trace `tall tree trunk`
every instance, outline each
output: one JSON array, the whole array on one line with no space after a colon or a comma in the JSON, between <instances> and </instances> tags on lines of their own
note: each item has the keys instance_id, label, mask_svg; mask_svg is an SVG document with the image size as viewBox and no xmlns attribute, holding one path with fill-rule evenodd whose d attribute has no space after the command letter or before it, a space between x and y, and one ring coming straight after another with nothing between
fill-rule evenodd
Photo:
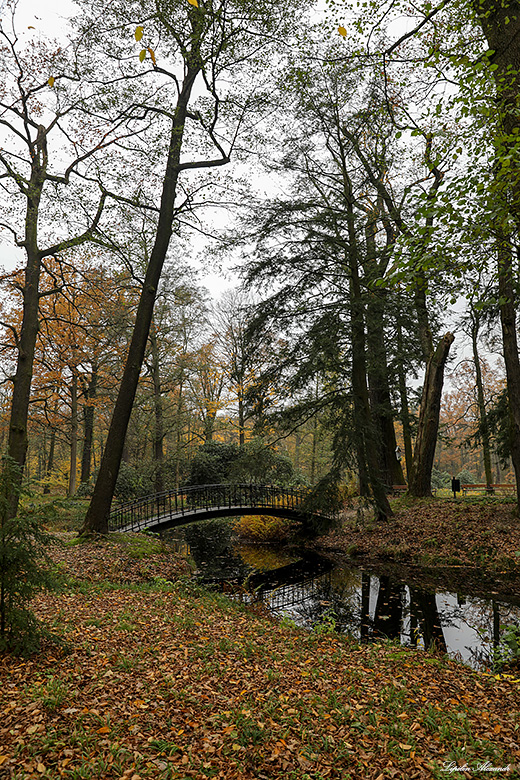
<instances>
[{"instance_id":1,"label":"tall tree trunk","mask_svg":"<svg viewBox=\"0 0 520 780\"><path fill-rule=\"evenodd\" d=\"M78 429L78 378L77 371L74 367L72 371L71 394L71 421L70 444L70 460L69 481L67 494L69 498L76 494L77 472Z\"/></svg>"},{"instance_id":2,"label":"tall tree trunk","mask_svg":"<svg viewBox=\"0 0 520 780\"><path fill-rule=\"evenodd\" d=\"M38 311L39 303L39 285L41 266L41 259L38 247L37 229L38 215L48 159L45 129L40 126L34 145L30 179L27 188L27 207L26 211L24 245L27 259L23 290L23 314L21 330L17 342L17 362L12 394L9 427L8 456L13 459L19 468L14 472L21 483L24 468L26 460L28 443L27 427L36 340L39 327ZM19 490L9 490L9 495L4 496L10 517L15 517L18 508ZM5 480L6 487L9 480Z\"/></svg>"},{"instance_id":3,"label":"tall tree trunk","mask_svg":"<svg viewBox=\"0 0 520 780\"><path fill-rule=\"evenodd\" d=\"M242 447L245 445L245 413L244 404L243 389L241 386L239 390L238 403L238 415L239 437L239 446Z\"/></svg>"},{"instance_id":4,"label":"tall tree trunk","mask_svg":"<svg viewBox=\"0 0 520 780\"><path fill-rule=\"evenodd\" d=\"M396 456L397 443L394 426L394 417L388 379L387 356L384 341L383 304L381 300L377 298L377 293L371 293L369 300L366 319L367 325L368 378L371 409L381 446L379 450L381 476L388 487L397 484L405 485L405 480L401 464Z\"/></svg>"},{"instance_id":5,"label":"tall tree trunk","mask_svg":"<svg viewBox=\"0 0 520 780\"><path fill-rule=\"evenodd\" d=\"M122 455L124 443L148 339L157 291L172 232L175 199L180 169L180 157L188 104L196 77L201 68L200 55L188 63L172 123L167 164L163 184L157 232L140 297L133 331L123 375L108 434L104 452L94 490L81 532L95 531L101 533L108 533L108 519Z\"/></svg>"},{"instance_id":6,"label":"tall tree trunk","mask_svg":"<svg viewBox=\"0 0 520 780\"><path fill-rule=\"evenodd\" d=\"M151 350L151 372L153 388L154 418L154 439L153 444L155 475L155 489L157 493L162 493L164 489L164 427L163 404L160 371L160 360L156 330L152 322L152 326L149 337Z\"/></svg>"},{"instance_id":7,"label":"tall tree trunk","mask_svg":"<svg viewBox=\"0 0 520 780\"><path fill-rule=\"evenodd\" d=\"M203 425L203 429L204 443L213 441L214 425L215 427L216 410L215 412L207 406L204 412Z\"/></svg>"},{"instance_id":8,"label":"tall tree trunk","mask_svg":"<svg viewBox=\"0 0 520 780\"><path fill-rule=\"evenodd\" d=\"M56 438L56 428L52 426L51 430L49 448L46 470L46 476L47 480L50 480L54 463L55 448ZM44 494L50 494L50 485L46 484L43 491Z\"/></svg>"},{"instance_id":9,"label":"tall tree trunk","mask_svg":"<svg viewBox=\"0 0 520 780\"><path fill-rule=\"evenodd\" d=\"M348 243L347 259L350 281L350 311L352 335L352 385L354 420L356 431L360 485L364 479L369 483L374 501L377 519L383 522L393 514L380 474L378 452L379 444L376 439L373 420L371 415L367 382L367 369L366 364L364 310L358 267L359 257L351 187L345 167L344 172L344 181L348 219Z\"/></svg>"},{"instance_id":10,"label":"tall tree trunk","mask_svg":"<svg viewBox=\"0 0 520 780\"><path fill-rule=\"evenodd\" d=\"M492 53L491 60L495 67L492 74L496 84L496 101L498 112L499 128L496 135L495 198L497 202L501 199L516 223L516 227L520 229L520 164L518 160L518 141L520 130L520 115L518 108L520 97L520 3L516 0L501 3L494 0L473 0L473 5ZM511 422L511 436L510 447L517 488L517 512L520 513L520 370L516 329L515 299L512 281L512 264L511 251L503 235L505 231L500 225L497 231L499 244L498 257L498 271L501 306L500 310ZM507 161L507 165L502 165L502 160Z\"/></svg>"},{"instance_id":11,"label":"tall tree trunk","mask_svg":"<svg viewBox=\"0 0 520 780\"><path fill-rule=\"evenodd\" d=\"M94 400L97 394L98 369L97 364L93 364L90 379L85 391L86 401L83 410L83 424L84 428L82 457L81 466L81 475L80 480L82 484L88 483L90 479L93 448L94 426L95 413Z\"/></svg>"},{"instance_id":12,"label":"tall tree trunk","mask_svg":"<svg viewBox=\"0 0 520 780\"><path fill-rule=\"evenodd\" d=\"M389 487L395 484L405 484L404 476L401 464L396 456L397 445L394 426L394 414L392 406L389 382L387 352L385 345L384 316L386 305L386 291L376 287L375 281L383 275L388 264L387 252L383 252L380 263L376 262L378 255L376 237L378 217L380 213L387 235L387 248L395 242L394 235L383 212L383 207L380 200L378 210L370 211L365 227L366 257L363 265L369 289L366 304L367 358L368 381L371 410L380 444L378 452L380 463L380 469L383 481Z\"/></svg>"},{"instance_id":13,"label":"tall tree trunk","mask_svg":"<svg viewBox=\"0 0 520 780\"><path fill-rule=\"evenodd\" d=\"M496 138L497 158L494 186L502 194L504 204L507 196L508 209L520 228L520 165L518 159L518 135L520 131L520 114L518 110L518 104L520 97L520 3L516 0L508 0L501 2L494 0L473 0L473 6L478 17L491 52L490 62L495 66L492 73L496 86L496 104L499 127ZM501 165L501 158L508 161L506 165Z\"/></svg>"},{"instance_id":14,"label":"tall tree trunk","mask_svg":"<svg viewBox=\"0 0 520 780\"><path fill-rule=\"evenodd\" d=\"M413 465L413 455L411 425L406 382L406 376L403 364L403 343L401 322L398 315L397 324L397 335L398 365L397 369L398 375L398 382L400 405L400 417L402 426L407 480L409 481Z\"/></svg>"},{"instance_id":15,"label":"tall tree trunk","mask_svg":"<svg viewBox=\"0 0 520 780\"><path fill-rule=\"evenodd\" d=\"M313 415L312 434L311 459L310 478L311 484L314 484L316 480L316 459L317 441L317 437L318 421L317 414Z\"/></svg>"},{"instance_id":16,"label":"tall tree trunk","mask_svg":"<svg viewBox=\"0 0 520 780\"><path fill-rule=\"evenodd\" d=\"M182 425L181 426L182 419L183 395L184 384L183 386L183 377L181 377L178 388L178 401L176 411L176 449L175 484L176 489L179 489L181 475L180 471L181 463Z\"/></svg>"},{"instance_id":17,"label":"tall tree trunk","mask_svg":"<svg viewBox=\"0 0 520 780\"><path fill-rule=\"evenodd\" d=\"M483 461L486 483L489 487L493 482L491 459L490 437L485 400L482 372L478 349L478 337L479 325L477 316L473 315L471 334L473 357L476 375L477 402L479 413L479 419L480 437L482 445L482 451Z\"/></svg>"},{"instance_id":18,"label":"tall tree trunk","mask_svg":"<svg viewBox=\"0 0 520 780\"><path fill-rule=\"evenodd\" d=\"M454 337L453 333L447 333L441 340L428 361L422 394L417 436L415 445L413 465L409 480L409 491L412 496L419 497L426 497L431 495L431 476L434 460L438 429L445 366Z\"/></svg>"},{"instance_id":19,"label":"tall tree trunk","mask_svg":"<svg viewBox=\"0 0 520 780\"><path fill-rule=\"evenodd\" d=\"M520 365L516 326L516 315L512 271L512 257L511 248L505 238L499 243L498 263L500 306L500 313L505 366L506 370L508 401L510 417L510 451L516 480L517 510L520 511Z\"/></svg>"}]
</instances>

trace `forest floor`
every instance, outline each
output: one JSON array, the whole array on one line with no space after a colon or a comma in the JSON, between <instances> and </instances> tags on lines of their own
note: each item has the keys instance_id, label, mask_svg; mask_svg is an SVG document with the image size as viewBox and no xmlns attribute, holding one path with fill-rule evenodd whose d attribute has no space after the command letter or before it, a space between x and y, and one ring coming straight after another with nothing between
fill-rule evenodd
<instances>
[{"instance_id":1,"label":"forest floor","mask_svg":"<svg viewBox=\"0 0 520 780\"><path fill-rule=\"evenodd\" d=\"M477 497L473 498L411 500L403 497L392 500L394 516L385 523L376 523L368 512L364 513L349 512L341 526L318 540L316 547L329 554L352 558L356 563L399 572L404 579L461 590L520 598L520 518L515 513L515 503L508 499Z\"/></svg>"},{"instance_id":2,"label":"forest floor","mask_svg":"<svg viewBox=\"0 0 520 780\"><path fill-rule=\"evenodd\" d=\"M222 778L226 780L366 780L466 777L520 776L520 698L520 678L514 674L479 673L437 654L382 642L363 646L322 624L310 632L277 621L218 594L203 590L188 576L186 563L156 540L136 535L119 535L78 543L71 533L59 533L50 553L60 579L59 591L40 594L33 603L34 612L63 643L45 640L39 653L27 658L0 656L0 779L5 780L54 779L175 780ZM514 538L503 531L495 544L515 562ZM394 522L398 530L412 509L403 505ZM348 540L329 537L328 546L340 549ZM427 503L419 512L425 525L429 511ZM380 535L380 549L394 543ZM439 537L444 531L429 520Z\"/></svg>"}]
</instances>

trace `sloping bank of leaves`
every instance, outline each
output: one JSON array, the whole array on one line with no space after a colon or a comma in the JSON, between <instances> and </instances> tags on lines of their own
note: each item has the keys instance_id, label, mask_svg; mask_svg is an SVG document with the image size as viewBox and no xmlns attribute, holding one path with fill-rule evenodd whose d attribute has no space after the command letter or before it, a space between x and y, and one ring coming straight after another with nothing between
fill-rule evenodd
<instances>
[{"instance_id":1,"label":"sloping bank of leaves","mask_svg":"<svg viewBox=\"0 0 520 780\"><path fill-rule=\"evenodd\" d=\"M507 677L481 676L451 661L391 645L359 646L348 638L318 630L311 634L275 623L264 616L254 614L216 594L207 594L185 580L172 585L160 578L148 583L83 582L69 578L62 592L38 596L34 611L68 642L67 652L50 647L26 661L7 656L0 658L0 778L116 778L120 780L209 778L284 779L318 780L322 778L363 779L448 777L458 764L457 776L491 777L520 762L519 727L520 681ZM80 561L83 548L74 548Z\"/></svg>"},{"instance_id":2,"label":"sloping bank of leaves","mask_svg":"<svg viewBox=\"0 0 520 780\"><path fill-rule=\"evenodd\" d=\"M520 520L515 513L515 504L511 501L487 498L468 498L455 501L446 499L424 499L420 500L398 499L393 501L394 516L385 523L375 523L369 514L359 516L354 512L347 513L341 527L318 539L316 545L323 550L343 552L367 562L393 561L403 565L430 567L440 571L443 567L466 567L487 575L496 582L502 581L513 594L520 596Z\"/></svg>"}]
</instances>

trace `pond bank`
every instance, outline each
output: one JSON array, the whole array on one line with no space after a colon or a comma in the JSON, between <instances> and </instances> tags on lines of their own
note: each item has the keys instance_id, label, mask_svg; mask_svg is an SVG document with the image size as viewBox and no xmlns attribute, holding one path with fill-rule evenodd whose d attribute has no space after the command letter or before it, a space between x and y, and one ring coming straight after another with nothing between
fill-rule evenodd
<instances>
[{"instance_id":1,"label":"pond bank","mask_svg":"<svg viewBox=\"0 0 520 780\"><path fill-rule=\"evenodd\" d=\"M489 499L428 499L411 501L405 498L393 499L394 517L384 524L376 524L369 516L359 517L355 511L347 513L341 527L319 538L312 547L339 560L352 559L358 565L386 567L395 574L397 569L421 584L422 572L427 571L428 583L457 590L470 586L475 593L489 594L493 593L520 599L520 520L514 513L515 503Z\"/></svg>"},{"instance_id":2,"label":"pond bank","mask_svg":"<svg viewBox=\"0 0 520 780\"><path fill-rule=\"evenodd\" d=\"M478 674L445 658L385 643L361 645L324 627L309 632L288 627L256 614L218 594L209 594L185 577L173 585L163 581L163 565L172 555L152 547L146 556L139 541L122 551L115 541L101 540L54 551L64 576L62 593L40 595L33 605L39 617L68 642L66 652L50 645L27 661L8 657L0 658L0 707L4 714L0 727L0 777L12 780L82 778L117 780L183 780L216 777L226 780L366 780L442 778L455 767L467 766L466 777L486 777L515 772L514 765L520 763L518 732L520 685L516 678ZM114 567L103 579L99 569L115 557L129 572L129 581L123 582Z\"/></svg>"}]
</instances>

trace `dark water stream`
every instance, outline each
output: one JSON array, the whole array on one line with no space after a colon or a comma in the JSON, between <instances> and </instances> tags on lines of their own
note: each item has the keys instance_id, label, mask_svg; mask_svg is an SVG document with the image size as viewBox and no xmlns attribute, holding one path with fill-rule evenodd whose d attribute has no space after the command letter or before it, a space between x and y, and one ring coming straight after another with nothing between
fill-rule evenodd
<instances>
[{"instance_id":1,"label":"dark water stream","mask_svg":"<svg viewBox=\"0 0 520 780\"><path fill-rule=\"evenodd\" d=\"M402 644L426 648L433 646L478 669L492 668L494 653L507 626L520 625L520 603L491 596L485 598L469 593L442 591L408 582L401 577L344 564L340 565L314 553L297 550L245 544L234 538L231 521L226 519L188 525L169 532L178 548L192 559L202 580L241 594L242 599L262 601L274 615L310 628L322 624L350 634L364 641L373 641L382 637L397 640Z\"/></svg>"}]
</instances>

